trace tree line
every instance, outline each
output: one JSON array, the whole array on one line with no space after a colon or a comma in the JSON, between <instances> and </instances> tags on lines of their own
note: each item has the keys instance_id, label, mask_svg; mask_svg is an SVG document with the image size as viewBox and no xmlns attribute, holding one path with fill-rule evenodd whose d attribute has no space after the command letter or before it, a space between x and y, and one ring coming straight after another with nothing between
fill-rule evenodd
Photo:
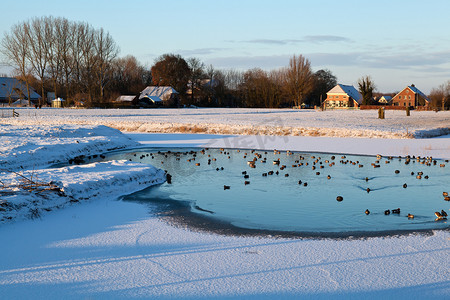
<instances>
[{"instance_id":1,"label":"tree line","mask_svg":"<svg viewBox=\"0 0 450 300\"><path fill-rule=\"evenodd\" d=\"M113 61L118 55L119 49L110 34L104 31L103 28L95 29L87 23L81 22L72 22L64 18L55 18L51 16L36 18L16 24L4 36L1 42L1 49L4 56L15 69L18 77L25 81L27 87L28 99L30 99L28 86L33 83L39 85L38 91L42 96L42 100L45 100L45 90L54 91L56 97L61 94L67 97L84 97L88 101L95 99L103 100L105 96L105 89L108 83Z\"/></svg>"},{"instance_id":2,"label":"tree line","mask_svg":"<svg viewBox=\"0 0 450 300\"><path fill-rule=\"evenodd\" d=\"M232 70L217 70L211 65L207 66L197 58L185 59L177 54L166 54L159 56L151 68L145 67L133 56L118 57L119 48L110 34L102 28L97 29L84 22L74 22L62 17L47 16L35 18L15 24L1 39L1 52L8 63L14 67L16 77L24 81L27 87L27 98L30 99L30 85L42 95L42 105L46 101L46 91L52 91L55 97L61 97L73 101L83 101L89 105L99 105L110 102L120 95L136 95L148 85L171 85L180 93L182 104L190 104L208 106L254 107L271 107L298 106L304 103L319 105L320 97L324 99L326 91L336 84L336 77L328 70L312 71L309 60L301 55L292 56L287 67L278 70L266 71L257 68L245 71Z\"/></svg>"},{"instance_id":3,"label":"tree line","mask_svg":"<svg viewBox=\"0 0 450 300\"><path fill-rule=\"evenodd\" d=\"M157 58L150 68L143 65L133 56L118 57L119 48L110 34L102 28L97 29L84 22L74 22L63 18L50 16L30 19L14 25L3 37L0 48L4 58L14 67L16 76L25 82L29 99L29 85L34 88L43 96L41 105L45 103L46 91L53 91L56 97L62 97L71 102L83 101L87 106L98 106L107 107L120 95L137 95L148 85L171 86L178 90L183 105L245 107L265 107L272 108L308 105L319 106L326 97L326 92L337 84L337 79L330 70L323 69L313 72L310 61L302 55L292 55L286 67L268 71L258 68L242 71L234 69L221 70L205 64L195 57L186 59L176 54L164 54ZM358 80L358 86L363 98L363 104L371 104L376 87L369 75ZM448 101L450 90L450 83L432 91L432 99L440 97L439 101Z\"/></svg>"}]
</instances>

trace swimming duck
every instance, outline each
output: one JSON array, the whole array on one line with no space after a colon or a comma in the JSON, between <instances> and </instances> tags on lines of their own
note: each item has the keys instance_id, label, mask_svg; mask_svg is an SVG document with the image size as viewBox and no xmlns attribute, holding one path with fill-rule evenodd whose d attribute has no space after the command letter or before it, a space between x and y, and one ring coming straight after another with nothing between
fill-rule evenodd
<instances>
[{"instance_id":1,"label":"swimming duck","mask_svg":"<svg viewBox=\"0 0 450 300\"><path fill-rule=\"evenodd\" d=\"M390 210L385 210L384 213L386 215L390 215Z\"/></svg>"},{"instance_id":2,"label":"swimming duck","mask_svg":"<svg viewBox=\"0 0 450 300\"><path fill-rule=\"evenodd\" d=\"M441 210L441 214L443 217L447 217L449 215L443 210Z\"/></svg>"},{"instance_id":3,"label":"swimming duck","mask_svg":"<svg viewBox=\"0 0 450 300\"><path fill-rule=\"evenodd\" d=\"M407 183L403 184L403 188L407 188L407 184L405 184Z\"/></svg>"},{"instance_id":4,"label":"swimming duck","mask_svg":"<svg viewBox=\"0 0 450 300\"><path fill-rule=\"evenodd\" d=\"M439 212L435 212L435 216L438 218L435 220L440 220L444 219L444 216Z\"/></svg>"},{"instance_id":5,"label":"swimming duck","mask_svg":"<svg viewBox=\"0 0 450 300\"><path fill-rule=\"evenodd\" d=\"M166 175L166 180L168 184L171 184L172 182L172 174L171 176L168 172Z\"/></svg>"},{"instance_id":6,"label":"swimming duck","mask_svg":"<svg viewBox=\"0 0 450 300\"><path fill-rule=\"evenodd\" d=\"M414 219L414 215L408 213L407 217L409 218L407 219Z\"/></svg>"},{"instance_id":7,"label":"swimming duck","mask_svg":"<svg viewBox=\"0 0 450 300\"><path fill-rule=\"evenodd\" d=\"M336 200L339 202L343 201L343 197L341 196L337 196Z\"/></svg>"},{"instance_id":8,"label":"swimming duck","mask_svg":"<svg viewBox=\"0 0 450 300\"><path fill-rule=\"evenodd\" d=\"M443 192L443 196L446 197L448 196L448 192Z\"/></svg>"},{"instance_id":9,"label":"swimming duck","mask_svg":"<svg viewBox=\"0 0 450 300\"><path fill-rule=\"evenodd\" d=\"M366 208L365 214L368 215L370 214L370 211L367 209Z\"/></svg>"},{"instance_id":10,"label":"swimming duck","mask_svg":"<svg viewBox=\"0 0 450 300\"><path fill-rule=\"evenodd\" d=\"M230 186L224 185L224 190L229 190L230 188Z\"/></svg>"},{"instance_id":11,"label":"swimming duck","mask_svg":"<svg viewBox=\"0 0 450 300\"><path fill-rule=\"evenodd\" d=\"M398 209L393 209L392 212L394 214L400 214L400 208L396 208Z\"/></svg>"}]
</instances>

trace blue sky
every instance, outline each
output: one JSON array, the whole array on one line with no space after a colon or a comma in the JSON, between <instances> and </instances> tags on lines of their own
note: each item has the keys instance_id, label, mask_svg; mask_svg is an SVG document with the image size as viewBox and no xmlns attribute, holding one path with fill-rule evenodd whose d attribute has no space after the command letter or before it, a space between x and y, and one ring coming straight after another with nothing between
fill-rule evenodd
<instances>
[{"instance_id":1,"label":"blue sky","mask_svg":"<svg viewBox=\"0 0 450 300\"><path fill-rule=\"evenodd\" d=\"M121 50L120 56L133 55L149 67L159 55L166 53L176 53L186 58L195 57L220 69L233 68L243 70L256 67L269 70L287 66L290 55L301 54L309 59L314 70L327 68L337 76L340 83L355 85L360 76L371 75L380 92L395 92L412 83L425 93L450 79L450 0L409 1L403 0L378 1L284 0L271 1L261 0L188 0L156 1L130 0L126 1L106 0L75 1L45 0L2 0L0 4L6 11L0 19L1 36L15 24L33 17L50 15L64 17L70 20L87 22L96 28L102 27L111 34Z\"/></svg>"}]
</instances>

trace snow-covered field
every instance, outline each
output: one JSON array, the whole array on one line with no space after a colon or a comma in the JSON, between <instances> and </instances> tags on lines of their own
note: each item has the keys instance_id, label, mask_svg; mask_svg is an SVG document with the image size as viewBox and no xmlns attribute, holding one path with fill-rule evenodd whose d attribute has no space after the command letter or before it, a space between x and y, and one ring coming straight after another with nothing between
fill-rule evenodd
<instances>
[{"instance_id":1,"label":"snow-covered field","mask_svg":"<svg viewBox=\"0 0 450 300\"><path fill-rule=\"evenodd\" d=\"M449 126L449 113L412 112L411 119L399 117L389 119L390 110L386 113L388 120L377 120L375 111L365 112L312 112L261 110L179 110L150 110L47 110L20 110L20 118L0 119L0 128L0 184L14 186L22 183L20 175L42 182L51 182L58 189L39 193L10 189L16 193L0 194L2 202L16 203L17 207L0 206L0 217L14 216L13 220L4 220L0 225L0 299L109 299L113 298L242 299L305 298L318 299L333 298L350 299L410 299L450 298L450 235L449 231L435 231L430 235L422 235L361 239L291 239L227 236L195 231L169 223L141 204L117 201L118 197L164 181L164 172L153 167L125 161L94 163L82 166L48 167L56 162L65 162L76 156L100 155L109 149L133 147L139 144L159 146L222 146L367 154L431 156L450 159L450 136L430 139L393 139L397 135L404 137L403 121L408 124L408 132L444 132ZM232 128L251 127L263 128L262 132L273 132L278 120L301 127L318 128L329 135L347 134L347 138L289 136L244 136L217 136L205 134L142 134L147 131L157 131L157 123L165 130L174 124L192 124ZM126 135L101 125L107 124L116 128L138 131ZM354 135L362 129L367 135ZM381 138L369 140L368 135ZM413 126L412 119L421 124Z\"/></svg>"},{"instance_id":2,"label":"snow-covered field","mask_svg":"<svg viewBox=\"0 0 450 300\"><path fill-rule=\"evenodd\" d=\"M92 109L44 109L38 110L34 109L17 109L20 114L19 118L0 119L0 123L21 125L19 124L48 124L52 125L65 124L104 125L124 131L138 132L195 133L254 135L310 136L387 138L403 138L436 136L450 134L450 111L437 112L427 111L412 111L411 116L407 117L405 111L395 111L387 110L385 120L378 119L376 110L351 111L345 110L322 111L316 110L270 109L201 108L197 109L140 109L126 110L110 109L106 110Z\"/></svg>"}]
</instances>

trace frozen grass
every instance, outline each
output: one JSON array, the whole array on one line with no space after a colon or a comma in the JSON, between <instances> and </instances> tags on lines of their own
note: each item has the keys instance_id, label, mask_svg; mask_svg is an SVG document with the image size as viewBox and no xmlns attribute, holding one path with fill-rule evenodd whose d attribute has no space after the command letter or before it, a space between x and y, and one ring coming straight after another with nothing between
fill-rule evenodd
<instances>
[{"instance_id":1,"label":"frozen grass","mask_svg":"<svg viewBox=\"0 0 450 300\"><path fill-rule=\"evenodd\" d=\"M407 117L404 111L387 111L385 120L378 119L376 110L351 111L343 110L324 111L308 110L274 109L201 108L203 109L139 109L131 110L105 109L20 109L20 118L14 118L0 119L0 123L17 125L24 124L54 125L61 124L104 125L124 131L135 132L162 133L194 133L217 134L260 135L305 136L349 137L389 138L423 138L450 134L450 111L439 112L423 111L412 111L411 116Z\"/></svg>"}]
</instances>

